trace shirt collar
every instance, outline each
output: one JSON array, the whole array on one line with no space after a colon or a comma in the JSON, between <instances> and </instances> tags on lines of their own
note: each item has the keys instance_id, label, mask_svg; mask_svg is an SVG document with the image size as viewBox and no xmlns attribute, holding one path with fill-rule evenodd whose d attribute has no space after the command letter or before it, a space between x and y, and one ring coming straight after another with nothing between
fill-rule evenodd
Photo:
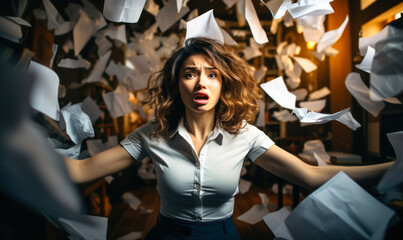
<instances>
[{"instance_id":1,"label":"shirt collar","mask_svg":"<svg viewBox=\"0 0 403 240\"><path fill-rule=\"evenodd\" d=\"M207 141L212 140L216 140L217 143L222 144L223 134L223 130L219 125L217 122L213 130L209 135L207 139ZM179 122L177 127L175 130L171 130L169 134L169 138L173 138L178 132L182 137L186 138L185 136L189 135L184 125L184 117L182 117Z\"/></svg>"}]
</instances>

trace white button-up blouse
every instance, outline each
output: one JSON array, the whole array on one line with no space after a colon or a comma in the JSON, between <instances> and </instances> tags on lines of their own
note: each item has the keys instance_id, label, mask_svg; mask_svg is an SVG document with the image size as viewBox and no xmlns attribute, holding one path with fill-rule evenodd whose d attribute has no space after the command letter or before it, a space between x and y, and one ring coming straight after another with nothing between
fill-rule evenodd
<instances>
[{"instance_id":1,"label":"white button-up blouse","mask_svg":"<svg viewBox=\"0 0 403 240\"><path fill-rule=\"evenodd\" d=\"M233 213L234 197L238 192L238 184L243 163L246 159L255 160L275 143L263 132L254 126L249 124L238 134L231 134L217 125L209 135L198 156L194 148L191 138L184 125L182 119L179 123L177 129L169 133L169 137L156 138L149 135L155 132L154 124L150 122L137 129L120 143L133 158L139 161L146 157L150 157L155 167L157 178L157 185L161 198L161 206L160 213L167 217L195 221L209 221L221 219L228 217Z\"/></svg>"}]
</instances>

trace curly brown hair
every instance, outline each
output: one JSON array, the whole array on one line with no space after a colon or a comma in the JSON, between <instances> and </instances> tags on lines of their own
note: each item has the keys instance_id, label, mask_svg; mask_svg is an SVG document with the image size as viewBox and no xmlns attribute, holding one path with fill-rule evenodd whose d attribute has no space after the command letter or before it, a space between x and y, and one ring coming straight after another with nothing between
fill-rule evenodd
<instances>
[{"instance_id":1,"label":"curly brown hair","mask_svg":"<svg viewBox=\"0 0 403 240\"><path fill-rule=\"evenodd\" d=\"M222 87L220 100L216 106L215 118L219 125L227 131L234 134L239 133L244 126L245 122L254 123L257 112L257 99L262 96L262 93L253 77L253 68L244 60L221 43L212 39L199 37L186 40L184 47L180 49L167 60L162 70L151 75L148 84L148 98L143 102L148 105L154 110L156 129L155 136L168 135L169 131L176 128L180 120L185 113L185 108L180 96L179 89L179 78L180 70L185 60L192 55L199 54L203 54L212 59L214 66L220 71L222 78Z\"/></svg>"}]
</instances>

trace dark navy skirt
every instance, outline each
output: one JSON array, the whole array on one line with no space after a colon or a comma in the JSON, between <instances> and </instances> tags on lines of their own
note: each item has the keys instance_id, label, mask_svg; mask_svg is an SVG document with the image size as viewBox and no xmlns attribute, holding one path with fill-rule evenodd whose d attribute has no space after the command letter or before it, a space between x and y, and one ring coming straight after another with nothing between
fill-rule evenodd
<instances>
[{"instance_id":1,"label":"dark navy skirt","mask_svg":"<svg viewBox=\"0 0 403 240\"><path fill-rule=\"evenodd\" d=\"M216 239L225 240L239 240L241 239L239 235L233 222L232 216L222 220L220 220L205 222L189 221L169 218L159 214L158 218L157 223L150 231L146 236L145 240L180 240L178 239L187 240L205 240L207 239L212 240Z\"/></svg>"}]
</instances>

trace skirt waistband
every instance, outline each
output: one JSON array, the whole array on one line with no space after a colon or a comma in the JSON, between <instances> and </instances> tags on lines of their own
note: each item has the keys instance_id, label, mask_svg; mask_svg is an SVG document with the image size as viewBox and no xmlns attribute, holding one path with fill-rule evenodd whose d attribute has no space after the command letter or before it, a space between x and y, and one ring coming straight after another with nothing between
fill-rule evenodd
<instances>
[{"instance_id":1,"label":"skirt waistband","mask_svg":"<svg viewBox=\"0 0 403 240\"><path fill-rule=\"evenodd\" d=\"M215 232L222 231L226 232L230 225L233 225L233 219L232 215L225 219L205 222L197 221L190 221L178 219L174 219L166 217L159 213L157 224L165 228L170 229L175 232L179 232L185 235L191 235L192 233Z\"/></svg>"}]
</instances>

